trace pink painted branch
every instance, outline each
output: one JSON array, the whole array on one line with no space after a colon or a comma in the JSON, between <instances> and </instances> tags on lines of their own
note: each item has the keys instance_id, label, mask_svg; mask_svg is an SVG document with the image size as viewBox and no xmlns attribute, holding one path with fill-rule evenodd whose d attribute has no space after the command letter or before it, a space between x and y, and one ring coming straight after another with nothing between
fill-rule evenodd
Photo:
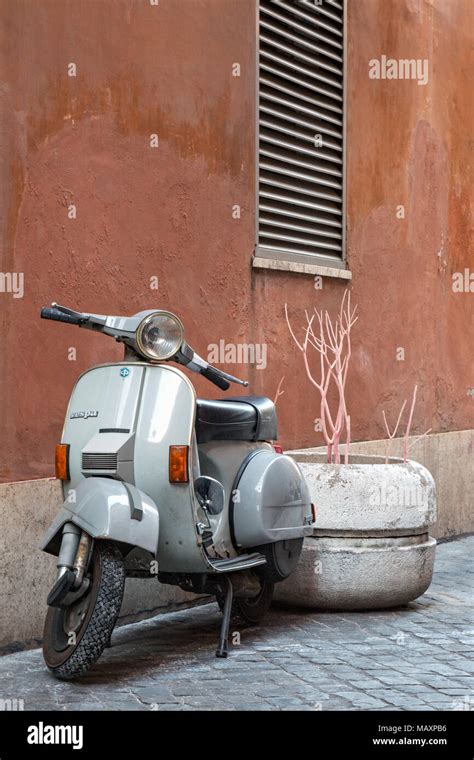
<instances>
[{"instance_id":1,"label":"pink painted branch","mask_svg":"<svg viewBox=\"0 0 474 760\"><path fill-rule=\"evenodd\" d=\"M340 402L344 415L345 424L347 428L347 411L345 399L345 387L351 354L351 349L350 332L357 319L356 315L357 305L351 312L350 299L350 291L345 290L341 304L339 315L339 320L334 329L328 313L326 311L326 325L330 346L336 357L336 362L335 379L338 387ZM346 340L346 355L341 364L341 358L344 348L344 340Z\"/></svg>"},{"instance_id":2,"label":"pink painted branch","mask_svg":"<svg viewBox=\"0 0 474 760\"><path fill-rule=\"evenodd\" d=\"M351 419L350 415L347 415L346 420L346 435L345 458L345 465L349 464L349 452L351 437Z\"/></svg>"},{"instance_id":3,"label":"pink painted branch","mask_svg":"<svg viewBox=\"0 0 474 760\"><path fill-rule=\"evenodd\" d=\"M307 331L303 351L303 356L306 373L313 385L319 390L321 397L321 420L323 436L328 449L328 457L331 456L330 451L332 448L333 436L329 436L326 423L326 415L328 415L329 422L332 429L332 420L330 416L327 398L328 382L325 382L323 386L315 380L310 370L307 352L307 341L308 329Z\"/></svg>"},{"instance_id":4,"label":"pink painted branch","mask_svg":"<svg viewBox=\"0 0 474 760\"><path fill-rule=\"evenodd\" d=\"M349 364L352 353L351 335L351 331L352 327L357 321L359 317L355 317L357 306L353 309L352 315L348 315L347 324L345 332L347 346L346 355L346 367L344 373L344 385L347 378ZM349 305L350 303L350 293L349 295Z\"/></svg>"},{"instance_id":5,"label":"pink painted branch","mask_svg":"<svg viewBox=\"0 0 474 760\"><path fill-rule=\"evenodd\" d=\"M325 339L321 316L317 311L316 314L320 327L320 339L316 338L312 326L314 316L310 319L305 311L309 323L308 324L305 340L304 349L307 350L307 342L309 342L309 334L311 334L315 342L310 344L316 348L320 355L321 380L319 388L330 427L333 433L332 440L333 440L335 425L329 407L327 399L327 395L335 364L334 360L331 364L327 354L327 345ZM310 375L309 370L309 366L306 355L304 357L307 374ZM327 366L327 375L326 372L325 362Z\"/></svg>"},{"instance_id":6,"label":"pink painted branch","mask_svg":"<svg viewBox=\"0 0 474 760\"><path fill-rule=\"evenodd\" d=\"M312 333L312 320L310 320L306 329L305 338L303 344L298 341L291 326L288 314L287 304L285 304L285 314L287 323L291 336L303 355L304 362L306 373L311 382L321 394L322 402L322 413L321 420L323 431L323 436L328 447L333 441L329 436L327 429L324 410L328 413L331 429L332 427L332 420L330 416L327 398L328 382L325 382L324 361L321 362L322 374L322 378L319 384L313 376L310 369L307 354L307 349L309 334Z\"/></svg>"},{"instance_id":7,"label":"pink painted branch","mask_svg":"<svg viewBox=\"0 0 474 760\"><path fill-rule=\"evenodd\" d=\"M429 428L429 429L419 436L412 441L408 446L408 451L417 443L431 432L432 428Z\"/></svg>"},{"instance_id":8,"label":"pink painted branch","mask_svg":"<svg viewBox=\"0 0 474 760\"><path fill-rule=\"evenodd\" d=\"M389 438L392 439L394 438L398 429L403 412L406 405L407 401L405 400L402 405L396 424L392 434L390 433L384 410L382 412L385 425Z\"/></svg>"},{"instance_id":9,"label":"pink painted branch","mask_svg":"<svg viewBox=\"0 0 474 760\"><path fill-rule=\"evenodd\" d=\"M287 304L285 304L285 315L290 333L296 345L302 353L305 370L310 381L320 394L321 426L328 453L328 461L341 462L339 445L344 428L346 428L346 440L350 442L350 422L345 397L345 391L351 353L350 332L358 317L355 316L357 307L351 309L350 292L345 290L336 319L333 321L328 311L319 311L315 308L312 316L305 310L306 323L303 342L296 337L289 319ZM311 370L308 356L309 346L318 352L320 361L320 376L317 380ZM335 384L338 396L338 403L335 417L331 411L328 399L331 383ZM314 323L315 316L319 330L315 330Z\"/></svg>"},{"instance_id":10,"label":"pink painted branch","mask_svg":"<svg viewBox=\"0 0 474 760\"><path fill-rule=\"evenodd\" d=\"M408 422L404 438L404 462L406 462L408 457L408 440L409 434L411 427L413 416L416 400L418 385L415 385L413 395Z\"/></svg>"},{"instance_id":11,"label":"pink painted branch","mask_svg":"<svg viewBox=\"0 0 474 760\"><path fill-rule=\"evenodd\" d=\"M382 412L384 422L388 437L387 445L386 446L386 450L385 463L388 464L388 454L390 441L394 438L398 429L403 412L407 402L407 400L405 400L402 405L393 433L390 433L384 409Z\"/></svg>"},{"instance_id":12,"label":"pink painted branch","mask_svg":"<svg viewBox=\"0 0 474 760\"><path fill-rule=\"evenodd\" d=\"M350 295L345 291L340 310L338 321L334 326L327 311L324 318L329 347L334 356L334 366L333 375L338 390L339 400L338 416L336 421L334 433L335 450L335 462L340 464L339 442L344 425L348 428L348 417L345 399L345 384L347 375L349 356L347 355L341 360L344 349L344 342L352 326L353 316L350 311ZM346 296L348 296L348 313L346 314L344 307ZM347 324L344 328L344 320ZM350 339L347 341L350 346Z\"/></svg>"},{"instance_id":13,"label":"pink painted branch","mask_svg":"<svg viewBox=\"0 0 474 760\"><path fill-rule=\"evenodd\" d=\"M327 448L327 463L332 463L332 448L333 450L332 444L329 444Z\"/></svg>"},{"instance_id":14,"label":"pink painted branch","mask_svg":"<svg viewBox=\"0 0 474 760\"><path fill-rule=\"evenodd\" d=\"M407 462L409 449L414 445L431 431L431 428L410 443L408 442L413 418L417 395L418 386L415 385L406 429L403 438L403 458L404 462ZM388 449L390 441L395 437L407 400L405 400L401 408L393 433L390 433L384 410L382 413L388 437L386 448L386 454L385 461L388 462Z\"/></svg>"},{"instance_id":15,"label":"pink painted branch","mask_svg":"<svg viewBox=\"0 0 474 760\"><path fill-rule=\"evenodd\" d=\"M334 459L336 464L340 464L339 442L344 425L346 422L347 413L345 404L344 391L343 371L345 364L345 358L341 363L341 355L343 348L343 341L340 336L338 329L332 332L331 338L329 338L331 349L334 355L333 369L332 373L338 392L339 401L338 410L333 436L334 440ZM332 331L329 319L326 324L328 332Z\"/></svg>"},{"instance_id":16,"label":"pink painted branch","mask_svg":"<svg viewBox=\"0 0 474 760\"><path fill-rule=\"evenodd\" d=\"M276 405L278 400L281 395L284 395L285 391L281 391L281 387L283 383L284 379L284 376L282 376L279 382L276 393L273 403Z\"/></svg>"},{"instance_id":17,"label":"pink painted branch","mask_svg":"<svg viewBox=\"0 0 474 760\"><path fill-rule=\"evenodd\" d=\"M299 342L296 337L291 326L291 325L288 314L287 304L285 303L284 307L285 309L285 314L288 327L291 335L295 343L301 351L304 351L303 347Z\"/></svg>"}]
</instances>

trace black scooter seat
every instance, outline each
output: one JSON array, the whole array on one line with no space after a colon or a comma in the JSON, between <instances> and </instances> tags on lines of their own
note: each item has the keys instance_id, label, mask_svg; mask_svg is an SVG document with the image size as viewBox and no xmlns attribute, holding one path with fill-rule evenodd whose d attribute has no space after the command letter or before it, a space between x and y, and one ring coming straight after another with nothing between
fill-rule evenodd
<instances>
[{"instance_id":1,"label":"black scooter seat","mask_svg":"<svg viewBox=\"0 0 474 760\"><path fill-rule=\"evenodd\" d=\"M273 402L266 397L248 396L239 396L216 400L198 399L196 413L196 431L198 444L216 440L251 441L277 440L278 435L276 410Z\"/></svg>"}]
</instances>

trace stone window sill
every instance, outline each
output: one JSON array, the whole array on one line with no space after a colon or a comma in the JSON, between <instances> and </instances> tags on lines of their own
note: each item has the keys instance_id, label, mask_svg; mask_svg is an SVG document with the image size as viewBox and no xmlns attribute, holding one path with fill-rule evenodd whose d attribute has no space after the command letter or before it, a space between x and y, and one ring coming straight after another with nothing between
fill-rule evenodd
<instances>
[{"instance_id":1,"label":"stone window sill","mask_svg":"<svg viewBox=\"0 0 474 760\"><path fill-rule=\"evenodd\" d=\"M313 276L317 275L325 277L330 277L348 280L352 280L352 273L348 269L326 266L319 264L311 264L285 260L267 258L256 256L253 259L253 268L259 269L276 270L304 274Z\"/></svg>"}]
</instances>

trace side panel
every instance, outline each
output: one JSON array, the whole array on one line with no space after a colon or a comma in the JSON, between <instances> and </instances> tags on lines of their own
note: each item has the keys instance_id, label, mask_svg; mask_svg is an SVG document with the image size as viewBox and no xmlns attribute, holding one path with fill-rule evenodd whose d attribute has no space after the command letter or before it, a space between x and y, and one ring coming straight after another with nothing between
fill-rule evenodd
<instances>
[{"instance_id":1,"label":"side panel","mask_svg":"<svg viewBox=\"0 0 474 760\"><path fill-rule=\"evenodd\" d=\"M149 496L158 507L160 519L160 534L158 556L160 570L170 572L205 572L209 567L196 528L198 520L192 485L193 477L199 474L199 461L193 461L192 439L194 430L195 394L193 386L181 371L171 366L126 362L92 368L80 377L72 394L63 433L62 442L70 444L70 482L64 485L65 496L85 479L105 478L124 481L135 486ZM169 449L171 445L190 445L190 484L169 484Z\"/></svg>"},{"instance_id":2,"label":"side panel","mask_svg":"<svg viewBox=\"0 0 474 760\"><path fill-rule=\"evenodd\" d=\"M126 473L126 480L134 484L133 461L133 447L125 445L129 439L133 439L144 377L147 367L142 364L114 364L95 367L86 372L78 379L70 399L61 442L70 443L70 470L71 480L67 490L79 482L86 474L90 476L99 475L114 477L114 472L98 467L85 473L82 469L82 454L91 448L98 453L107 451L114 452L123 450L128 465Z\"/></svg>"},{"instance_id":3,"label":"side panel","mask_svg":"<svg viewBox=\"0 0 474 760\"><path fill-rule=\"evenodd\" d=\"M147 493L158 505L160 516L160 531L158 561L160 572L203 572L210 569L200 544L196 526L198 519L192 483L199 462L193 461L193 437L196 400L194 388L182 372L173 368L161 365L146 367L135 437L135 481L138 487ZM169 449L170 445L186 445L190 447L190 483L169 483Z\"/></svg>"},{"instance_id":4,"label":"side panel","mask_svg":"<svg viewBox=\"0 0 474 760\"><path fill-rule=\"evenodd\" d=\"M264 442L222 441L213 441L198 445L201 473L214 478L223 484L225 495L225 502L226 506L220 515L209 515L209 522L213 533L215 550L221 558L238 556L234 547L231 538L231 527L229 522L230 512L228 507L233 497L232 491L234 487L237 474L242 463L251 452L262 449L273 452L271 445Z\"/></svg>"},{"instance_id":5,"label":"side panel","mask_svg":"<svg viewBox=\"0 0 474 760\"><path fill-rule=\"evenodd\" d=\"M312 514L309 492L304 478L295 461L290 457L263 450L251 458L237 485L237 496L233 504L233 518L234 534L238 545L246 548L277 541L301 537L312 534Z\"/></svg>"}]
</instances>

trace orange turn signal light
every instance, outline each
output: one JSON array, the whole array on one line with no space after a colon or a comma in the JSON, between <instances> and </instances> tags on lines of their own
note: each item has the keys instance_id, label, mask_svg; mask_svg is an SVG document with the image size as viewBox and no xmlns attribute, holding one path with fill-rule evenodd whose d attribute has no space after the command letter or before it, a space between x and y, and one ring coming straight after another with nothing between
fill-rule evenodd
<instances>
[{"instance_id":1,"label":"orange turn signal light","mask_svg":"<svg viewBox=\"0 0 474 760\"><path fill-rule=\"evenodd\" d=\"M55 470L56 478L65 481L70 480L69 463L69 456L70 444L57 444L55 450Z\"/></svg>"},{"instance_id":2,"label":"orange turn signal light","mask_svg":"<svg viewBox=\"0 0 474 760\"><path fill-rule=\"evenodd\" d=\"M170 483L189 482L188 467L188 458L189 446L170 446L169 451L169 479Z\"/></svg>"}]
</instances>

